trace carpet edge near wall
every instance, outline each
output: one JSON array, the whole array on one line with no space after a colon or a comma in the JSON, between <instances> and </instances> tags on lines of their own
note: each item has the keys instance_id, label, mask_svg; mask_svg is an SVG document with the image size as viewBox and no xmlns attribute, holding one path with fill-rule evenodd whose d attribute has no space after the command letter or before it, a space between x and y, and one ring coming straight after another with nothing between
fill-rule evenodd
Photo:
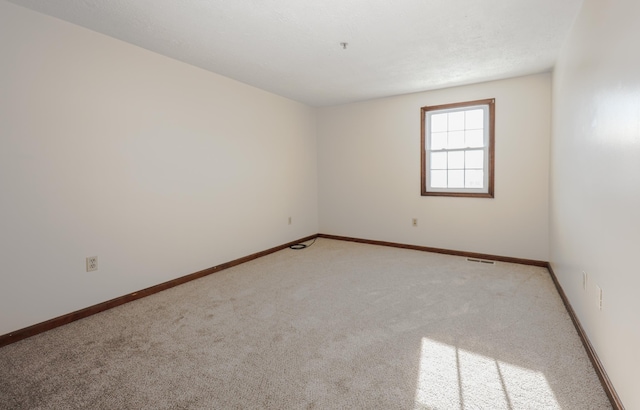
<instances>
[{"instance_id":1,"label":"carpet edge near wall","mask_svg":"<svg viewBox=\"0 0 640 410\"><path fill-rule=\"evenodd\" d=\"M193 273L189 274L140 290L66 314L5 334L0 336L0 348L38 334L93 315L107 310L142 298L206 276L276 252L287 248L292 245L318 238L318 234L314 234L306 237L255 253L227 262Z\"/></svg>"},{"instance_id":2,"label":"carpet edge near wall","mask_svg":"<svg viewBox=\"0 0 640 410\"><path fill-rule=\"evenodd\" d=\"M134 292L67 314L0 336L0 348L18 341L95 314L185 283L279 251L287 248L292 245L318 238L346 241L380 246L384 246L472 258L477 258L546 268L583 344L586 352L609 400L614 409L619 410L625 409L597 354L586 334L553 270L551 263L546 261L518 258L421 246L391 242L333 235L318 233L259 252L165 282Z\"/></svg>"},{"instance_id":3,"label":"carpet edge near wall","mask_svg":"<svg viewBox=\"0 0 640 410\"><path fill-rule=\"evenodd\" d=\"M624 410L625 408L612 383L607 374L605 369L578 318L556 275L550 262L548 262L546 267L549 273L559 295L571 319L595 371L599 379L604 390L607 395L612 406L616 410Z\"/></svg>"}]
</instances>

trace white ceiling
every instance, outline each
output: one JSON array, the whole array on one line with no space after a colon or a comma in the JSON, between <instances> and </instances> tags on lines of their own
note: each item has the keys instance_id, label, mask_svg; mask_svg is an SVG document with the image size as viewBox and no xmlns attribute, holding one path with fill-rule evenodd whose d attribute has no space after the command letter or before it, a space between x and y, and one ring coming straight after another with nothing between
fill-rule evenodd
<instances>
[{"instance_id":1,"label":"white ceiling","mask_svg":"<svg viewBox=\"0 0 640 410\"><path fill-rule=\"evenodd\" d=\"M202 68L313 106L324 106L543 72L552 68L566 36L582 5L581 0L230 0L10 0L13 2ZM348 42L347 50L341 47L340 42Z\"/></svg>"}]
</instances>

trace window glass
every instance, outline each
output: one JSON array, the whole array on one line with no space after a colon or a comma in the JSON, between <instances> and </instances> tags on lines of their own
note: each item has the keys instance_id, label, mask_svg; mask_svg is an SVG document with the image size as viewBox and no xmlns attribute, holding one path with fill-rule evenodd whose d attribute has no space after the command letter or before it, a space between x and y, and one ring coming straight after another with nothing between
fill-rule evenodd
<instances>
[{"instance_id":1,"label":"window glass","mask_svg":"<svg viewBox=\"0 0 640 410\"><path fill-rule=\"evenodd\" d=\"M421 145L423 149L421 156L422 165L421 170L422 195L493 197L494 135L494 99L476 101L435 106L422 107L422 128Z\"/></svg>"}]
</instances>

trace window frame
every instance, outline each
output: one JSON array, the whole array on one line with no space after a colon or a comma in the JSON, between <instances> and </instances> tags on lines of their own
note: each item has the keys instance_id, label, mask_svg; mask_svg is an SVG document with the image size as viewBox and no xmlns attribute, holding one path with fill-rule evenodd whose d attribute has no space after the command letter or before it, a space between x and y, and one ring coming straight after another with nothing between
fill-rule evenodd
<instances>
[{"instance_id":1,"label":"window frame","mask_svg":"<svg viewBox=\"0 0 640 410\"><path fill-rule=\"evenodd\" d=\"M437 196L460 197L489 198L494 198L495 148L495 98L447 104L421 107L421 196ZM471 108L478 106L487 106L488 114L488 135L484 136L488 142L488 146L486 150L488 157L485 162L487 169L484 169L487 176L487 192L477 192L477 189L471 188L440 188L436 191L428 190L429 154L431 150L427 148L428 133L427 124L427 116L434 111L456 111Z\"/></svg>"}]
</instances>

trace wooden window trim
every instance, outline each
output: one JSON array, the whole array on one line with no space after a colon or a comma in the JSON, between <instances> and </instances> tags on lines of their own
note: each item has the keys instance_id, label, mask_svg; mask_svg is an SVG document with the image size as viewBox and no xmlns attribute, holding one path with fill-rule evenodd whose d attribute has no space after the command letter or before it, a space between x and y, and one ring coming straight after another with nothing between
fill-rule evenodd
<instances>
[{"instance_id":1,"label":"wooden window trim","mask_svg":"<svg viewBox=\"0 0 640 410\"><path fill-rule=\"evenodd\" d=\"M495 98L456 103L421 107L421 196L469 197L478 198L494 198L495 155ZM489 127L488 170L488 192L484 193L462 192L431 192L426 190L427 176L426 132L426 112L433 111L474 106L477 105L488 105L489 109Z\"/></svg>"}]
</instances>

